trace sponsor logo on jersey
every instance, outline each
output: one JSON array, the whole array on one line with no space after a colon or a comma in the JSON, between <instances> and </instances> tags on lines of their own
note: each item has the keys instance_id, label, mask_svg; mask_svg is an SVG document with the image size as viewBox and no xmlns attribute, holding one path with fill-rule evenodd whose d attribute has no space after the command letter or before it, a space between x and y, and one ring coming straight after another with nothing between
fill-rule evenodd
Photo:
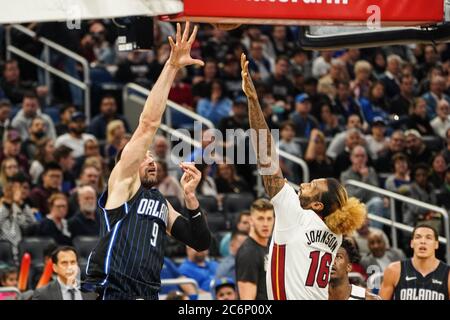
<instances>
[{"instance_id":1,"label":"sponsor logo on jersey","mask_svg":"<svg viewBox=\"0 0 450 320\"><path fill-rule=\"evenodd\" d=\"M435 279L432 279L432 283L435 284L442 285L443 282Z\"/></svg>"},{"instance_id":2,"label":"sponsor logo on jersey","mask_svg":"<svg viewBox=\"0 0 450 320\"><path fill-rule=\"evenodd\" d=\"M408 277L408 275L405 279L406 281L410 281L415 280L418 278L416 277Z\"/></svg>"}]
</instances>

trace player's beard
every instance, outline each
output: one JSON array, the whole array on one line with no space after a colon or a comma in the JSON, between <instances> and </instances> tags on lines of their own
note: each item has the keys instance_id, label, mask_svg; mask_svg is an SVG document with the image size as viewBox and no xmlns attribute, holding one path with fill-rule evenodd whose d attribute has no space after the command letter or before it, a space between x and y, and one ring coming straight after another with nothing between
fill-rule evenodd
<instances>
[{"instance_id":1,"label":"player's beard","mask_svg":"<svg viewBox=\"0 0 450 320\"><path fill-rule=\"evenodd\" d=\"M141 179L141 184L144 188L149 189L150 189L156 185L157 183L157 178L155 174L155 176L151 176L147 175L142 178Z\"/></svg>"}]
</instances>

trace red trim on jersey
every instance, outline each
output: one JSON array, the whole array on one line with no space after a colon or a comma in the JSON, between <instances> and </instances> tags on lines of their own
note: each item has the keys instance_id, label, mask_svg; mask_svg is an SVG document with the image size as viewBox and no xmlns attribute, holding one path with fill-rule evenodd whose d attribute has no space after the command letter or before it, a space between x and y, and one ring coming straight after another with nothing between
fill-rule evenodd
<instances>
[{"instance_id":1,"label":"red trim on jersey","mask_svg":"<svg viewBox=\"0 0 450 320\"><path fill-rule=\"evenodd\" d=\"M271 271L272 289L274 300L286 300L285 283L285 263L286 249L286 245L282 245L274 244L273 250L272 252Z\"/></svg>"}]
</instances>

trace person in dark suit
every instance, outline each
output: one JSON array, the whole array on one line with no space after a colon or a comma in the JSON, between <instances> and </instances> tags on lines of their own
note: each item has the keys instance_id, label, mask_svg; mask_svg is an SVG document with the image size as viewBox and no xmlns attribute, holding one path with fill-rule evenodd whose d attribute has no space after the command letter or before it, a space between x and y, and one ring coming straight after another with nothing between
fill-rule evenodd
<instances>
[{"instance_id":1,"label":"person in dark suit","mask_svg":"<svg viewBox=\"0 0 450 320\"><path fill-rule=\"evenodd\" d=\"M75 248L68 246L60 246L52 253L53 271L57 275L56 279L44 287L35 290L32 297L32 300L94 300L97 298L97 294L80 292L79 283L77 279L79 273L78 258L78 254Z\"/></svg>"}]
</instances>

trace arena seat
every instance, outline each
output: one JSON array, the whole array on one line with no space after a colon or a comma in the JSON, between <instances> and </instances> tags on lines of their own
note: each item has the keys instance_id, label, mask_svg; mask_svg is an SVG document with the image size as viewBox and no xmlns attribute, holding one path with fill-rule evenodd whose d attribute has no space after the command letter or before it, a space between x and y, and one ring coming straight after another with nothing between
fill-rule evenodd
<instances>
[{"instance_id":1,"label":"arena seat","mask_svg":"<svg viewBox=\"0 0 450 320\"><path fill-rule=\"evenodd\" d=\"M99 237L87 236L78 236L73 239L73 244L74 246L77 250L80 258L82 258L87 259L89 256L91 252L95 247L99 241Z\"/></svg>"},{"instance_id":2,"label":"arena seat","mask_svg":"<svg viewBox=\"0 0 450 320\"><path fill-rule=\"evenodd\" d=\"M207 212L208 213L214 213L218 211L218 206L217 199L213 196L206 196L198 195L197 198L200 204L201 208Z\"/></svg>"},{"instance_id":3,"label":"arena seat","mask_svg":"<svg viewBox=\"0 0 450 320\"><path fill-rule=\"evenodd\" d=\"M12 245L9 241L5 240L0 240L0 261L10 265L14 265L14 258Z\"/></svg>"},{"instance_id":4,"label":"arena seat","mask_svg":"<svg viewBox=\"0 0 450 320\"><path fill-rule=\"evenodd\" d=\"M44 237L25 237L19 244L19 254L21 258L24 253L28 252L31 256L31 262L33 266L43 265L44 251L50 244L54 244L56 242L52 238Z\"/></svg>"},{"instance_id":5,"label":"arena seat","mask_svg":"<svg viewBox=\"0 0 450 320\"><path fill-rule=\"evenodd\" d=\"M240 212L245 210L249 210L251 205L254 200L254 196L249 193L241 193L239 194L229 193L224 195L223 206L224 212L231 217Z\"/></svg>"}]
</instances>

